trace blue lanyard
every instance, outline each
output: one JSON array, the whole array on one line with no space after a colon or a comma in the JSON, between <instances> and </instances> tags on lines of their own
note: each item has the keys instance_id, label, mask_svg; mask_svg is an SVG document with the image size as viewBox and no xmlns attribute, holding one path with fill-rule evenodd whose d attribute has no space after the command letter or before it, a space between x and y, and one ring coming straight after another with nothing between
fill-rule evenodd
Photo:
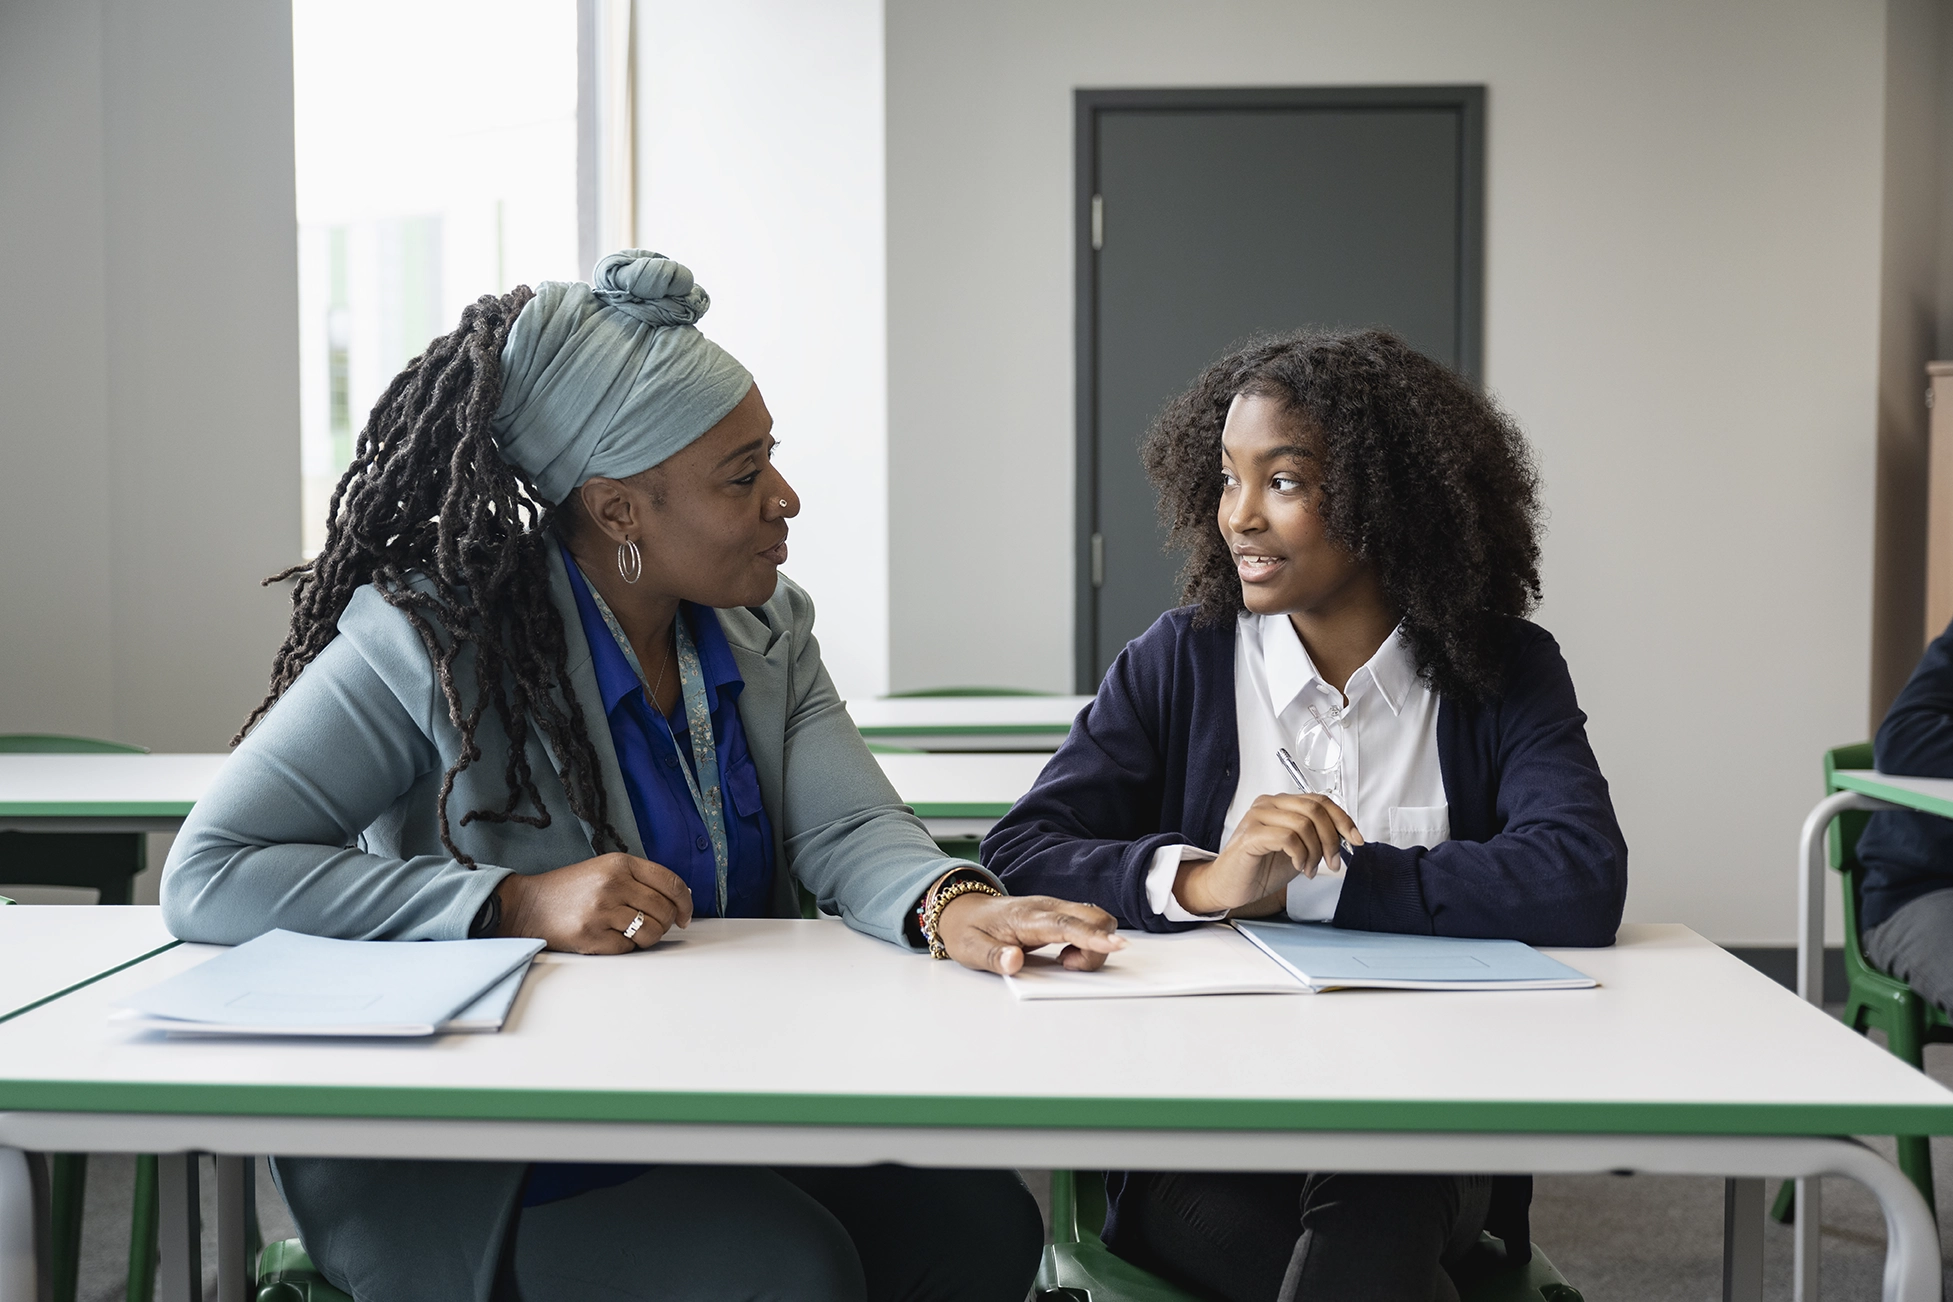
<instances>
[{"instance_id":1,"label":"blue lanyard","mask_svg":"<svg viewBox=\"0 0 1953 1302\"><path fill-rule=\"evenodd\" d=\"M702 668L696 646L680 609L674 612L675 651L680 673L680 684L691 742L693 766L683 764L683 753L655 697L653 686L646 678L637 655L610 607L585 573L586 586L604 622L640 682L650 710L681 760L677 767L682 772L695 805L707 829L715 861L718 917L727 916L729 851L717 750L704 686Z\"/></svg>"}]
</instances>

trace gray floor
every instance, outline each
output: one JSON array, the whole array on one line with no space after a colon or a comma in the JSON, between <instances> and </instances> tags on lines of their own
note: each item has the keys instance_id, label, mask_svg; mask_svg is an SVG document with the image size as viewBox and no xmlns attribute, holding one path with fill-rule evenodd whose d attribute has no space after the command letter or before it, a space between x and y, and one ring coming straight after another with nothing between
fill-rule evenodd
<instances>
[{"instance_id":1,"label":"gray floor","mask_svg":"<svg viewBox=\"0 0 1953 1302\"><path fill-rule=\"evenodd\" d=\"M1722 1182L1685 1176L1545 1176L1537 1179L1533 1218L1534 1238L1590 1302L1715 1302L1720 1298ZM1832 1179L1825 1186L1823 1300L1877 1300L1884 1252L1884 1227L1875 1202L1854 1183ZM80 1295L81 1302L119 1302L124 1296L133 1159L108 1155L90 1160ZM1771 1223L1766 1236L1766 1298L1786 1299L1790 1296L1791 1232ZM258 1195L261 1222L267 1241L290 1236L290 1222L261 1162ZM1939 1204L1953 1209L1953 1140L1933 1141ZM1927 1070L1942 1082L1953 1086L1953 1046L1930 1046ZM205 1226L214 1226L214 1183L205 1164ZM1026 1174L1041 1203L1048 1183L1038 1173ZM214 1231L206 1230L205 1262L214 1260ZM206 1297L215 1299L214 1272L206 1266ZM1942 1229L1943 1254L1953 1259L1953 1242Z\"/></svg>"}]
</instances>

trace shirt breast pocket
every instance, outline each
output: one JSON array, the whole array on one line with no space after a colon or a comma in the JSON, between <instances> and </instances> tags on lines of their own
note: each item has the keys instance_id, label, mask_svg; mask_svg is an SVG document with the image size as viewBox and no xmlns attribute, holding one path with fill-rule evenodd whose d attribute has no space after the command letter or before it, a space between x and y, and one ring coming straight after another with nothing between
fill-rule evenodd
<instances>
[{"instance_id":1,"label":"shirt breast pocket","mask_svg":"<svg viewBox=\"0 0 1953 1302\"><path fill-rule=\"evenodd\" d=\"M1448 803L1425 807L1393 807L1388 811L1389 827L1388 844L1399 847L1436 847L1449 839Z\"/></svg>"},{"instance_id":2,"label":"shirt breast pocket","mask_svg":"<svg viewBox=\"0 0 1953 1302\"><path fill-rule=\"evenodd\" d=\"M740 819L753 820L762 812L762 799L755 768L748 758L740 756L746 762L734 762L728 766L721 779L729 807Z\"/></svg>"}]
</instances>

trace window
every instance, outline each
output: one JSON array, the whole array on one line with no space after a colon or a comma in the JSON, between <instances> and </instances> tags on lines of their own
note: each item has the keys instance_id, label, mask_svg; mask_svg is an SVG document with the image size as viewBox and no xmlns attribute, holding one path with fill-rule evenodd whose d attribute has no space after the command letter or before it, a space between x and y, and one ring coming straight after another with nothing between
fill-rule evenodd
<instances>
[{"instance_id":1,"label":"window","mask_svg":"<svg viewBox=\"0 0 1953 1302\"><path fill-rule=\"evenodd\" d=\"M547 279L579 279L577 188L577 8L570 0L294 0L295 133L299 232L303 545L307 558L322 549L331 491L350 460L357 434L389 380L435 336L453 328L463 307L481 295Z\"/></svg>"}]
</instances>

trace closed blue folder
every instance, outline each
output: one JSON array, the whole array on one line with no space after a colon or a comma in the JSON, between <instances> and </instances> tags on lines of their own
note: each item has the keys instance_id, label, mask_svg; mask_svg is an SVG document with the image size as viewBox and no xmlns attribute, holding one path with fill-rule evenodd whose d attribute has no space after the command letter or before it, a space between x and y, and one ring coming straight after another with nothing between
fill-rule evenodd
<instances>
[{"instance_id":1,"label":"closed blue folder","mask_svg":"<svg viewBox=\"0 0 1953 1302\"><path fill-rule=\"evenodd\" d=\"M363 1036L426 1036L523 968L544 945L541 940L521 938L406 942L334 940L275 929L119 1002L136 1014L142 1027L206 1034Z\"/></svg>"},{"instance_id":2,"label":"closed blue folder","mask_svg":"<svg viewBox=\"0 0 1953 1302\"><path fill-rule=\"evenodd\" d=\"M1521 942L1356 931L1327 924L1236 920L1234 927L1314 991L1341 988L1379 988L1453 990L1518 990L1591 988L1597 981Z\"/></svg>"}]
</instances>

